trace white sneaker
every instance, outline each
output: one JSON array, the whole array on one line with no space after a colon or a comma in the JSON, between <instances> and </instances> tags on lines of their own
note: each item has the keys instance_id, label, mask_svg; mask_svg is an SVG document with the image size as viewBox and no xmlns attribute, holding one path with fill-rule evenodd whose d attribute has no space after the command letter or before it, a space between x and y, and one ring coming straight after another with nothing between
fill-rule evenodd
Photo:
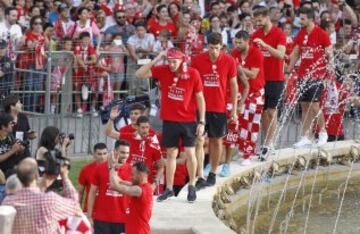
<instances>
[{"instance_id":1,"label":"white sneaker","mask_svg":"<svg viewBox=\"0 0 360 234\"><path fill-rule=\"evenodd\" d=\"M55 114L56 110L56 106L55 105L51 105L51 114Z\"/></svg>"},{"instance_id":2,"label":"white sneaker","mask_svg":"<svg viewBox=\"0 0 360 234\"><path fill-rule=\"evenodd\" d=\"M93 117L97 117L98 115L98 113L95 108L91 108L91 113Z\"/></svg>"},{"instance_id":3,"label":"white sneaker","mask_svg":"<svg viewBox=\"0 0 360 234\"><path fill-rule=\"evenodd\" d=\"M323 131L319 133L319 137L318 139L317 146L321 146L327 143L328 137L328 136L327 132L325 132Z\"/></svg>"},{"instance_id":4,"label":"white sneaker","mask_svg":"<svg viewBox=\"0 0 360 234\"><path fill-rule=\"evenodd\" d=\"M241 162L241 166L247 166L251 165L251 163L250 159L245 159Z\"/></svg>"},{"instance_id":5,"label":"white sneaker","mask_svg":"<svg viewBox=\"0 0 360 234\"><path fill-rule=\"evenodd\" d=\"M81 108L78 108L77 110L77 114L75 115L79 118L82 118L83 116L83 112Z\"/></svg>"},{"instance_id":6,"label":"white sneaker","mask_svg":"<svg viewBox=\"0 0 360 234\"><path fill-rule=\"evenodd\" d=\"M302 148L307 147L312 145L312 142L308 137L304 136L299 140L301 141L299 141L292 146L295 148Z\"/></svg>"}]
</instances>

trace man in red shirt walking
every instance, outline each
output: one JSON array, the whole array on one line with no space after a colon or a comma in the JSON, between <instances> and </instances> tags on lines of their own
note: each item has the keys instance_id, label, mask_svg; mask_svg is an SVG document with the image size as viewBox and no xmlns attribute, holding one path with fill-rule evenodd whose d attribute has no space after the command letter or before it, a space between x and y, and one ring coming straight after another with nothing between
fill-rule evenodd
<instances>
[{"instance_id":1,"label":"man in red shirt walking","mask_svg":"<svg viewBox=\"0 0 360 234\"><path fill-rule=\"evenodd\" d=\"M251 46L249 42L249 34L245 31L239 31L235 36L234 40L236 47L231 53L239 65L238 68L240 75L245 77L249 84L249 91L247 97L242 97L239 107L241 114L239 120L240 127L239 128L239 150L243 155L244 159L242 163L243 167L251 164L249 157L254 156L256 152L256 145L260 128L260 123L264 102L264 86L265 82L264 77L263 60L263 56L260 50L254 46ZM244 101L243 98L247 98Z\"/></svg>"},{"instance_id":2,"label":"man in red shirt walking","mask_svg":"<svg viewBox=\"0 0 360 234\"><path fill-rule=\"evenodd\" d=\"M132 184L127 181L122 180L117 174L115 170L112 169L110 173L110 187L115 190L119 192L130 196L130 210L129 219L126 228L126 234L150 234L150 227L149 223L151 216L153 204L151 183L150 185L147 180L149 172L149 168L147 168L146 164L142 162L136 162L132 167Z\"/></svg>"},{"instance_id":3,"label":"man in red shirt walking","mask_svg":"<svg viewBox=\"0 0 360 234\"><path fill-rule=\"evenodd\" d=\"M92 175L95 170L96 167L101 163L107 160L108 154L108 152L106 144L102 143L96 143L94 147L94 154L93 152L94 161L84 166L81 170L78 178L78 182L79 186L78 187L80 204L82 204L83 198L86 192L83 210L85 213L87 210L87 206L88 196L91 185Z\"/></svg>"},{"instance_id":4,"label":"man in red shirt walking","mask_svg":"<svg viewBox=\"0 0 360 234\"><path fill-rule=\"evenodd\" d=\"M269 15L269 10L265 7L259 7L254 11L254 15L258 30L253 33L251 37L253 41L262 52L264 59L264 75L266 83L265 84L265 101L264 110L262 116L262 128L265 135L263 146L260 153L260 160L265 160L268 156L271 150L273 150L273 141L277 131L277 109L281 101L284 91L284 86L285 82L283 70L284 68L284 60L286 48L286 37L284 32L279 28L272 24Z\"/></svg>"},{"instance_id":5,"label":"man in red shirt walking","mask_svg":"<svg viewBox=\"0 0 360 234\"><path fill-rule=\"evenodd\" d=\"M209 139L209 149L211 169L206 181L206 184L199 171L199 179L197 182L197 188L200 189L207 185L208 186L213 186L216 182L216 173L220 157L222 153L223 138L227 133L226 97L227 89L228 87L230 90L232 107L230 121L233 122L237 120L237 98L238 92L236 63L232 57L221 51L223 46L221 33L211 33L208 38L208 51L202 53L192 58L191 66L195 68L199 71L204 87L204 95L206 103L206 129ZM203 157L202 155L198 155L198 157Z\"/></svg>"},{"instance_id":6,"label":"man in red shirt walking","mask_svg":"<svg viewBox=\"0 0 360 234\"><path fill-rule=\"evenodd\" d=\"M298 59L300 58L301 62L297 72L299 77L299 85L300 95L299 100L301 104L303 125L303 132L304 136L293 146L297 148L312 146L314 137L313 128L314 124L318 121L320 129L319 137L317 145L320 146L326 143L328 139L328 136L326 131L324 117L319 104L323 89L323 83L327 75L326 67L329 63L334 68L333 57L333 50L330 39L328 34L314 23L315 14L313 9L305 8L300 8L300 17L302 28L298 33L294 40L294 48L292 53L291 53L289 65L287 69L287 73L290 73Z\"/></svg>"},{"instance_id":7,"label":"man in red shirt walking","mask_svg":"<svg viewBox=\"0 0 360 234\"><path fill-rule=\"evenodd\" d=\"M130 181L131 177L131 165L125 162L129 156L130 148L129 143L123 140L115 142L115 147L113 152L115 163L109 160L98 165L93 173L93 178L92 180L88 198L88 216L90 220L93 220L94 234L100 234L107 233L114 234L125 233L125 226L128 216L129 209L128 198L123 194L110 188L109 173L112 168L122 180Z\"/></svg>"},{"instance_id":8,"label":"man in red shirt walking","mask_svg":"<svg viewBox=\"0 0 360 234\"><path fill-rule=\"evenodd\" d=\"M174 196L173 187L173 182L176 165L176 159L178 152L179 140L182 140L187 157L189 176L189 183L187 200L193 203L196 199L195 183L197 163L195 153L195 142L196 136L202 136L204 131L205 117L205 102L202 90L203 89L200 76L197 70L186 65L185 60L185 56L179 49L169 49L167 52L163 51L151 62L141 67L136 73L137 77L143 79L152 77L159 80L161 88L161 108L160 117L163 121L163 138L162 142L163 146L167 148L166 175L167 187L163 194L160 195L157 200L161 202L173 196ZM165 55L169 63L166 65L153 66L158 62L162 60ZM198 108L199 122L196 124L196 111Z\"/></svg>"}]
</instances>

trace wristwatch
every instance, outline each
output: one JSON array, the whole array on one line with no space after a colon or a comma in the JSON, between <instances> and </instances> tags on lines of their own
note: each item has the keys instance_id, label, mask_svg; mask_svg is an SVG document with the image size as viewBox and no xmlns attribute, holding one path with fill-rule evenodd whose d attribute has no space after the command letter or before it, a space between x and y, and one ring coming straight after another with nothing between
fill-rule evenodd
<instances>
[{"instance_id":1,"label":"wristwatch","mask_svg":"<svg viewBox=\"0 0 360 234\"><path fill-rule=\"evenodd\" d=\"M204 121L200 121L197 123L205 126L205 122Z\"/></svg>"}]
</instances>

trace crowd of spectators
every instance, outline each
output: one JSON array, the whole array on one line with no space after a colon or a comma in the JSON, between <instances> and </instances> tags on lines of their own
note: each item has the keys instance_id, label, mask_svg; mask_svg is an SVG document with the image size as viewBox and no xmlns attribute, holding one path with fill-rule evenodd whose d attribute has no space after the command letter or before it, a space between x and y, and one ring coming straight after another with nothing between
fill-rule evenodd
<instances>
[{"instance_id":1,"label":"crowd of spectators","mask_svg":"<svg viewBox=\"0 0 360 234\"><path fill-rule=\"evenodd\" d=\"M0 89L3 96L10 90L23 91L22 96L25 111L44 111L45 95L41 91L45 91L48 53L49 50L71 52L60 61L52 62L51 75L51 113L59 112L59 95L55 92L62 90L65 80L65 74L71 74L73 101L72 109L80 117L86 112L91 112L95 117L99 109L112 97L120 98L119 90L127 90L130 84L140 86L134 80L134 73L137 67L162 50L173 47L178 47L190 57L201 52L207 48L207 38L211 32L221 32L226 51L232 49L235 33L243 29L251 34L256 28L252 14L254 5L263 5L269 8L271 21L283 29L287 36L287 56L291 51L294 37L301 27L298 12L300 6L311 6L316 12L315 22L330 34L332 43L340 50L339 54L346 54L342 59L349 60L358 58L359 18L359 8L356 0L342 1L263 1L257 0L229 1L148 1L95 1L91 0L81 1L61 0L16 1L2 0L0 11L0 38L4 40L0 42L1 72ZM26 69L26 72L12 73L15 66L20 69ZM110 51L112 55L102 53Z\"/></svg>"}]
</instances>

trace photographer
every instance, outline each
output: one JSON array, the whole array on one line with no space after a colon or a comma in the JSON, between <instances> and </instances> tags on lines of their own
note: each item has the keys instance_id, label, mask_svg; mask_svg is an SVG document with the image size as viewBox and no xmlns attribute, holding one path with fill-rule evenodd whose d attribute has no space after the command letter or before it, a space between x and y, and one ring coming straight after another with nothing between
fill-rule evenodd
<instances>
[{"instance_id":1,"label":"photographer","mask_svg":"<svg viewBox=\"0 0 360 234\"><path fill-rule=\"evenodd\" d=\"M32 140L36 138L36 134L35 131L31 130L30 126L29 121L26 115L22 113L23 104L21 102L18 96L10 95L5 98L5 99L3 103L4 111L12 116L15 124L13 128L13 136L14 138L23 142L25 147L25 152L27 156L30 156L30 144L29 140Z\"/></svg>"},{"instance_id":2,"label":"photographer","mask_svg":"<svg viewBox=\"0 0 360 234\"><path fill-rule=\"evenodd\" d=\"M1 111L0 116L0 169L4 172L6 177L10 176L14 172L14 168L22 159L26 157L24 153L25 147L21 141L15 140L12 134L14 125L14 121L13 117L9 114Z\"/></svg>"},{"instance_id":3,"label":"photographer","mask_svg":"<svg viewBox=\"0 0 360 234\"><path fill-rule=\"evenodd\" d=\"M47 126L43 131L40 138L39 142L39 146L36 152L36 159L39 160L44 160L44 154L49 151L53 150L58 147L61 151L64 158L68 158L68 147L70 146L71 140L70 138L74 138L73 137L72 133L67 136L63 133L60 133L60 131L57 127L51 126Z\"/></svg>"}]
</instances>

